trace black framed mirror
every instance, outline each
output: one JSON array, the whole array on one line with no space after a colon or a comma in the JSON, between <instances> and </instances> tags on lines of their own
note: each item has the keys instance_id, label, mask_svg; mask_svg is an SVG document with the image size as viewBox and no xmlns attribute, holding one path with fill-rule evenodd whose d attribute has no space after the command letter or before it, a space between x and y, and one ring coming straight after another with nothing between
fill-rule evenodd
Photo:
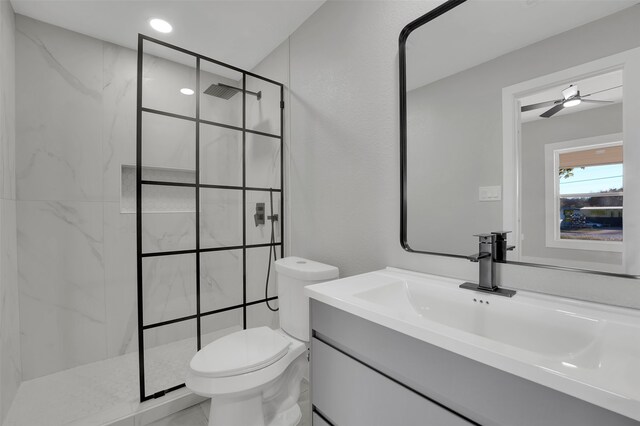
<instances>
[{"instance_id":1,"label":"black framed mirror","mask_svg":"<svg viewBox=\"0 0 640 426\"><path fill-rule=\"evenodd\" d=\"M400 95L401 222L400 237L402 248L411 252L465 258L478 246L475 234L509 230L509 243L517 247L507 256L507 263L635 278L640 278L640 124L636 118L640 112L640 4L635 0L515 1L451 0L406 25L399 37Z\"/></svg>"}]
</instances>

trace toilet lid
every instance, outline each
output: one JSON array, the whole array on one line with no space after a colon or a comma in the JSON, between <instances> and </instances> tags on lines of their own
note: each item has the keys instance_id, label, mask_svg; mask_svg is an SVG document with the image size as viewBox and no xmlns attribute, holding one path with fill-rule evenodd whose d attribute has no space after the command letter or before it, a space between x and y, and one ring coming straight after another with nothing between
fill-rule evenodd
<instances>
[{"instance_id":1,"label":"toilet lid","mask_svg":"<svg viewBox=\"0 0 640 426\"><path fill-rule=\"evenodd\" d=\"M190 367L194 373L211 377L223 377L237 375L261 369L275 362L287 353L290 342L280 334L267 327L258 327L235 332L214 341L200 350L191 360Z\"/></svg>"}]
</instances>

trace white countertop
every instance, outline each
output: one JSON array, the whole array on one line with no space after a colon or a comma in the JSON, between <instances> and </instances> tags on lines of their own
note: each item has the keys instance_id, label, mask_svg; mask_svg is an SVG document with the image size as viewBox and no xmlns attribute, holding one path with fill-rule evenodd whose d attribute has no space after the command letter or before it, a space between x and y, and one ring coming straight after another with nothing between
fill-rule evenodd
<instances>
[{"instance_id":1,"label":"white countertop","mask_svg":"<svg viewBox=\"0 0 640 426\"><path fill-rule=\"evenodd\" d=\"M305 287L305 292L311 298L399 332L610 410L640 421L640 311L622 308L520 291L512 299L458 288L464 281L392 268L387 269Z\"/></svg>"}]
</instances>

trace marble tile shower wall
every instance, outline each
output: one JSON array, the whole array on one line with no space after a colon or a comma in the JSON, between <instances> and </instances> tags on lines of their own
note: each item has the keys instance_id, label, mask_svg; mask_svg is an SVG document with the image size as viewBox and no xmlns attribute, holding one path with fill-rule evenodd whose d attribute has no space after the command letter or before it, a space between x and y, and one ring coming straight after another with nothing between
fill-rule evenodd
<instances>
[{"instance_id":1,"label":"marble tile shower wall","mask_svg":"<svg viewBox=\"0 0 640 426\"><path fill-rule=\"evenodd\" d=\"M17 79L17 150L16 154L18 253L22 358L24 379L34 378L60 370L137 350L135 215L123 212L121 201L122 166L135 164L136 94L136 52L19 15L16 19ZM161 321L195 312L194 257L185 256L181 259L148 258L145 262L145 323ZM194 131L192 123L145 113L143 118L145 166L179 170L181 176L194 165ZM241 193L208 190L202 193L201 246L217 246L242 243ZM202 180L227 185L241 183L241 151L237 150L242 133L203 124L201 128ZM242 252L210 253L202 257L203 310L242 303ZM195 212L185 211L144 211L144 251L192 248L195 240ZM195 100L166 87L195 87L192 68L149 56L145 61L145 89L149 94L154 81L162 81L166 96L145 97L151 107L191 116L186 101L195 106ZM279 187L279 152L266 137L248 138L248 185ZM248 301L263 298L268 249L248 249ZM256 129L275 132L279 127L279 116L253 105L247 120ZM146 346L190 336L194 327L185 326L147 334ZM276 327L278 318L261 305L248 308L248 326L264 324ZM241 310L217 319L213 316L203 327L206 332L241 325ZM270 235L267 228L248 226L248 243L268 242ZM253 223L253 203L268 200L268 193L248 193L247 224ZM230 104L221 104L216 121L235 120L237 115L228 112L240 97ZM216 80L233 85L235 81L214 76ZM279 213L279 195L273 208ZM202 102L219 102L218 98L212 98Z\"/></svg>"},{"instance_id":2,"label":"marble tile shower wall","mask_svg":"<svg viewBox=\"0 0 640 426\"><path fill-rule=\"evenodd\" d=\"M0 304L0 424L5 417L21 381L21 363L20 352L17 253L16 224L15 149L15 47L14 41L15 27L14 12L9 0L0 0L0 7Z\"/></svg>"}]
</instances>

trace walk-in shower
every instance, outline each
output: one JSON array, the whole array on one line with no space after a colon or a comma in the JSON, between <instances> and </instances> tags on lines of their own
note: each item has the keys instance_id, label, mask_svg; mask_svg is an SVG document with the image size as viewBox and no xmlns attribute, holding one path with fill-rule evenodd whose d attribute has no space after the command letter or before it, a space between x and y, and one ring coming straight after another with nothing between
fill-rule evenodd
<instances>
[{"instance_id":1,"label":"walk-in shower","mask_svg":"<svg viewBox=\"0 0 640 426\"><path fill-rule=\"evenodd\" d=\"M270 253L281 257L284 225L282 171L282 85L261 76L140 35L140 52L17 15L16 24L17 110L17 155L37 160L18 180L18 188L24 199L17 203L17 249L20 307L21 383L3 424L9 426L152 424L168 414L199 402L200 398L181 387L190 360L199 348L223 335L245 328L263 326L278 327L278 318L263 301L277 307L274 273L265 296L265 283ZM255 226L253 216L259 204L264 206L264 223ZM274 66L268 62L255 68L271 74ZM278 216L272 237L268 216ZM205 93L212 86L219 89L218 96ZM52 59L61 67L50 67Z\"/></svg>"},{"instance_id":2,"label":"walk-in shower","mask_svg":"<svg viewBox=\"0 0 640 426\"><path fill-rule=\"evenodd\" d=\"M264 282L277 248L284 254L282 239L284 229L283 204L283 85L267 78L140 34L138 48L136 200L139 376L141 401L156 398L181 387L189 360L197 350L216 338L229 332L258 325L259 319L250 317L252 307L274 301L275 287ZM257 203L263 203L269 213L265 225L255 226L254 217ZM163 239L161 234L171 227L181 228L177 238Z\"/></svg>"}]
</instances>

